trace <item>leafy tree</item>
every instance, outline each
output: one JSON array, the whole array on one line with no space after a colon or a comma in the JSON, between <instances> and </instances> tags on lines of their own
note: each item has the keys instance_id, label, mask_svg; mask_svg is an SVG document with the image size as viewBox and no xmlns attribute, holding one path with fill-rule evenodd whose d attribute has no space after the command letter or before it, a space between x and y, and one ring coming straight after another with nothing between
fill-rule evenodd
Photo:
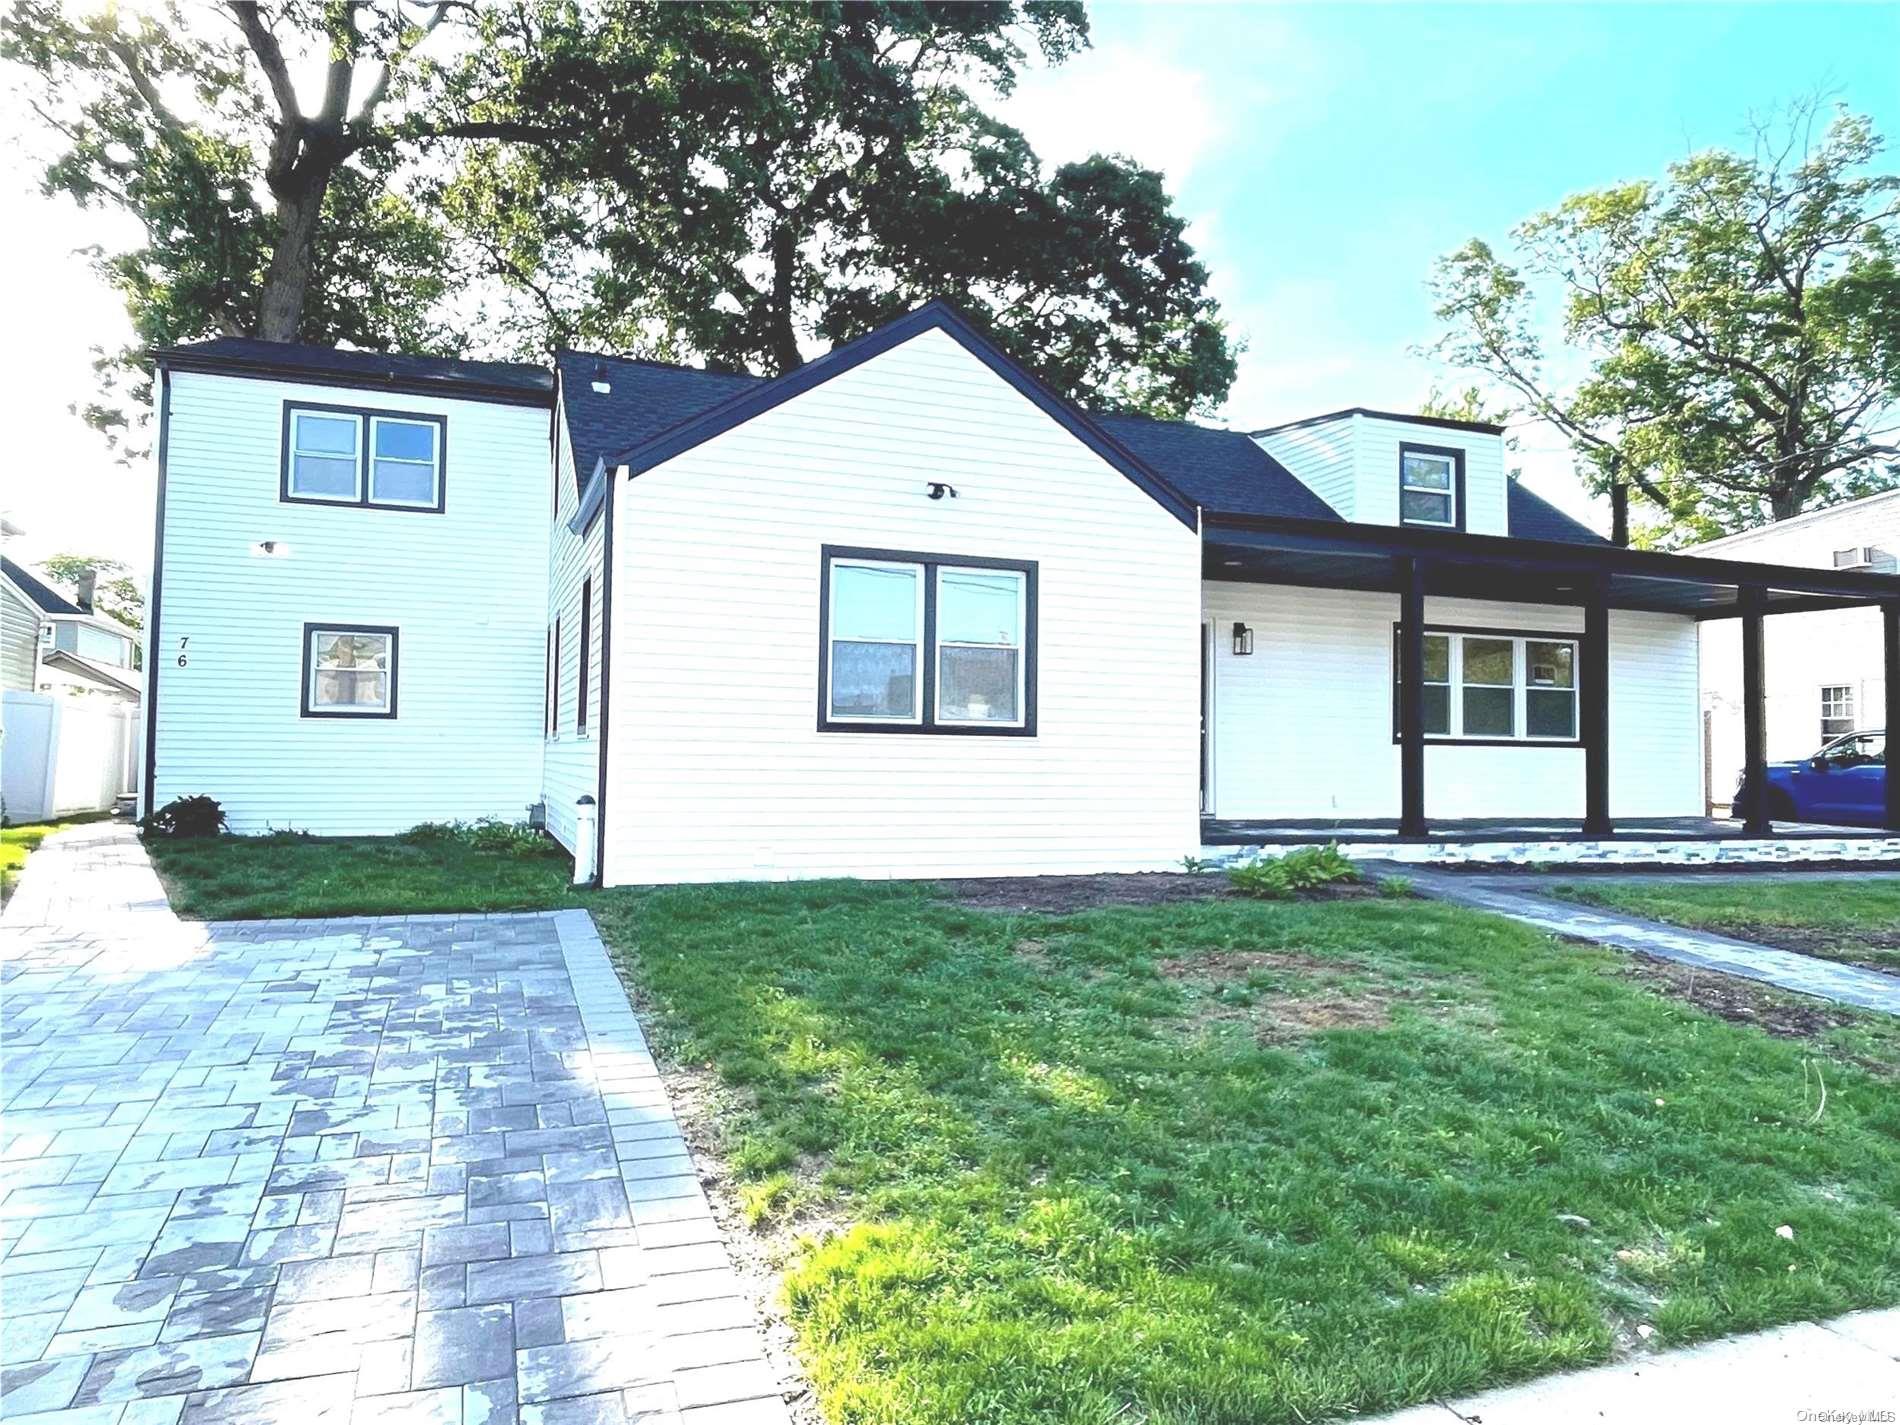
<instances>
[{"instance_id":1,"label":"leafy tree","mask_svg":"<svg viewBox=\"0 0 1900 1425\"><path fill-rule=\"evenodd\" d=\"M94 611L136 631L143 628L144 600L124 563L101 557L70 554L62 554L44 560L40 567L56 582L69 585L76 584L88 573L95 577Z\"/></svg>"},{"instance_id":2,"label":"leafy tree","mask_svg":"<svg viewBox=\"0 0 1900 1425\"><path fill-rule=\"evenodd\" d=\"M1479 385L1472 384L1450 393L1442 392L1434 385L1420 407L1419 414L1423 416L1509 426L1514 414L1510 406L1492 407ZM1507 431L1503 439L1504 450L1514 453L1518 448L1518 436ZM1514 480L1521 477L1521 466L1512 466L1507 468L1507 477Z\"/></svg>"},{"instance_id":3,"label":"leafy tree","mask_svg":"<svg viewBox=\"0 0 1900 1425\"><path fill-rule=\"evenodd\" d=\"M1815 105L1796 106L1782 138L1759 129L1753 154L1710 151L1671 165L1663 182L1633 181L1577 196L1517 227L1512 263L1478 239L1438 262L1434 284L1445 333L1435 349L1455 366L1484 373L1571 438L1587 482L1617 502L1619 534L1628 533L1622 498L1631 489L1659 516L1658 542L1696 540L1790 517L1810 506L1851 498L1881 484L1880 464L1898 452L1900 379L1900 176L1870 172L1883 146L1867 120L1841 112L1814 141ZM1568 387L1548 375L1532 309L1535 282L1561 288L1564 341L1588 363L1587 375Z\"/></svg>"},{"instance_id":4,"label":"leafy tree","mask_svg":"<svg viewBox=\"0 0 1900 1425\"><path fill-rule=\"evenodd\" d=\"M44 188L136 215L146 236L132 251L96 255L101 274L126 297L138 345L101 363L109 388L87 416L109 432L124 428L126 401L142 401L149 346L221 333L444 353L533 354L565 339L776 372L798 364L805 344L839 341L930 295L962 301L1059 387L1097 402L1173 414L1217 405L1234 376L1234 355L1159 176L1109 157L1066 166L1047 178L1022 135L982 112L978 90L1008 91L1031 46L1056 63L1087 43L1086 15L1069 0L671 5L644 0L522 0L510 6L286 0L84 15L56 0L15 0L0 32L0 54L32 71L37 112L63 143ZM299 93L306 67L321 85Z\"/></svg>"}]
</instances>

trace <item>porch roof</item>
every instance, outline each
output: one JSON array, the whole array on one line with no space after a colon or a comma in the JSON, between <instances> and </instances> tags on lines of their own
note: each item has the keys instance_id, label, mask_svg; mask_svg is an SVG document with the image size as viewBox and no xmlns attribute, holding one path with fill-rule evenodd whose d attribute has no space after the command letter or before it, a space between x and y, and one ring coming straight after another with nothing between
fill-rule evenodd
<instances>
[{"instance_id":1,"label":"porch roof","mask_svg":"<svg viewBox=\"0 0 1900 1425\"><path fill-rule=\"evenodd\" d=\"M1203 526L1204 578L1217 581L1277 583L1399 593L1405 585L1407 562L1417 560L1427 594L1533 603L1584 604L1600 582L1611 607L1689 614L1701 619L1741 616L1744 588L1764 591L1767 612L1794 612L1900 602L1900 575L1798 567L1551 540L1280 517L1208 515Z\"/></svg>"}]
</instances>

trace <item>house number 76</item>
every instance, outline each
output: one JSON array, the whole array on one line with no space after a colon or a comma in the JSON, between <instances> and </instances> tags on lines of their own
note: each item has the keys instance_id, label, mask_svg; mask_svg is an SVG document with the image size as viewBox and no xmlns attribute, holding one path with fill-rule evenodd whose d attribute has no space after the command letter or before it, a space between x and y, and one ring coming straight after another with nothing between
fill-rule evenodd
<instances>
[{"instance_id":1,"label":"house number 76","mask_svg":"<svg viewBox=\"0 0 1900 1425\"><path fill-rule=\"evenodd\" d=\"M189 636L180 636L176 660L176 665L181 668L188 666L188 658L187 649L189 641Z\"/></svg>"}]
</instances>

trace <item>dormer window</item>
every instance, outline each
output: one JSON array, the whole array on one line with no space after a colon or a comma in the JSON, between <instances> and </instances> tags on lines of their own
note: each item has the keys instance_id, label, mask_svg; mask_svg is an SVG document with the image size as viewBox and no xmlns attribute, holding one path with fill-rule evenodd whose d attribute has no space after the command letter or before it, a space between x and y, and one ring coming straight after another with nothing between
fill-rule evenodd
<instances>
[{"instance_id":1,"label":"dormer window","mask_svg":"<svg viewBox=\"0 0 1900 1425\"><path fill-rule=\"evenodd\" d=\"M1462 503L1464 480L1463 453L1455 449L1405 443L1400 445L1400 523L1406 525L1450 529L1462 528Z\"/></svg>"}]
</instances>

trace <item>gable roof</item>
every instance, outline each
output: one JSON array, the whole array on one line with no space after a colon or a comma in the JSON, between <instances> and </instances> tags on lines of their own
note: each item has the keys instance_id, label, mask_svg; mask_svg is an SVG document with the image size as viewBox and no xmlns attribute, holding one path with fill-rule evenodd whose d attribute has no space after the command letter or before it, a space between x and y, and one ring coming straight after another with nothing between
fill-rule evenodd
<instances>
[{"instance_id":1,"label":"gable roof","mask_svg":"<svg viewBox=\"0 0 1900 1425\"><path fill-rule=\"evenodd\" d=\"M737 391L719 403L609 457L609 464L624 465L636 475L699 445L926 332L937 329L945 333L1191 529L1197 525L1194 501L1105 432L1096 420L995 347L947 302L936 299L870 333L836 348L793 371Z\"/></svg>"},{"instance_id":2,"label":"gable roof","mask_svg":"<svg viewBox=\"0 0 1900 1425\"><path fill-rule=\"evenodd\" d=\"M1511 537L1569 543L1614 547L1609 541L1531 491L1516 479L1507 479L1507 510L1508 532Z\"/></svg>"},{"instance_id":3,"label":"gable roof","mask_svg":"<svg viewBox=\"0 0 1900 1425\"><path fill-rule=\"evenodd\" d=\"M242 337L225 337L158 349L157 362L168 369L233 374L266 379L292 379L425 394L464 396L521 404L552 405L554 387L552 372L542 365L524 363L468 360L397 353L349 350L310 344L274 342Z\"/></svg>"},{"instance_id":4,"label":"gable roof","mask_svg":"<svg viewBox=\"0 0 1900 1425\"><path fill-rule=\"evenodd\" d=\"M85 612L80 607L56 592L39 578L9 557L0 556L0 571L24 596L44 613L59 615L85 617Z\"/></svg>"}]
</instances>

